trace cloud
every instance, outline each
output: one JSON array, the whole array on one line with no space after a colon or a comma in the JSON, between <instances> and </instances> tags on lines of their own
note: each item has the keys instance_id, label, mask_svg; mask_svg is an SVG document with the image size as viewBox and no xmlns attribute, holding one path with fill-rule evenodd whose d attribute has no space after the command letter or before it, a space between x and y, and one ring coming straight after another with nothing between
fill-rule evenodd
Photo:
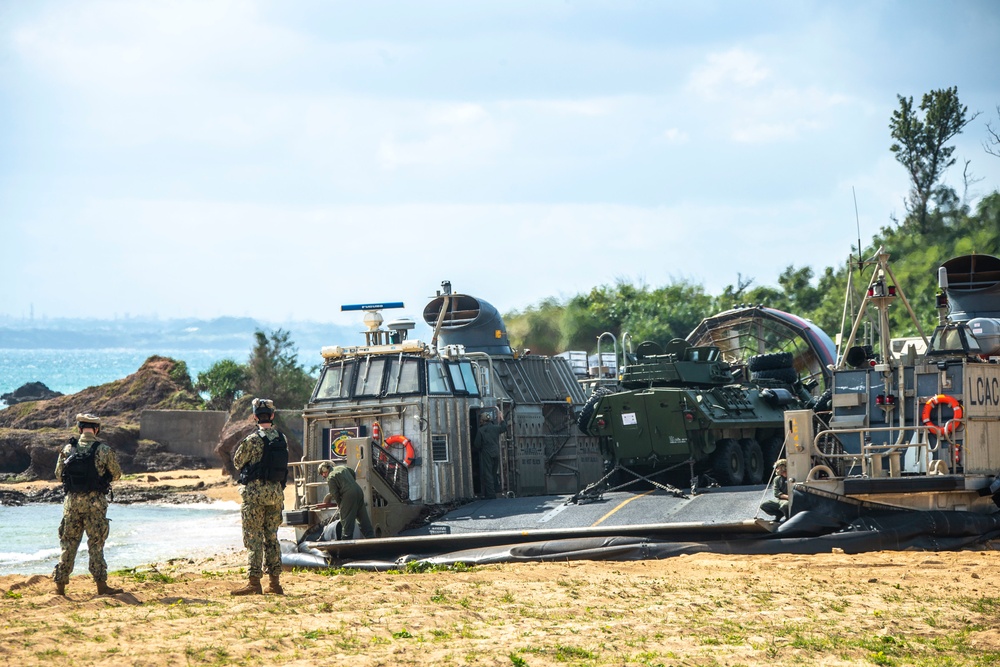
<instances>
[{"instance_id":1,"label":"cloud","mask_svg":"<svg viewBox=\"0 0 1000 667\"><path fill-rule=\"evenodd\" d=\"M687 87L696 94L710 100L722 101L731 97L734 88L743 90L752 89L769 79L771 75L768 69L763 66L759 55L740 49L732 49L724 52L708 54L705 63L695 68L690 75Z\"/></svg>"}]
</instances>

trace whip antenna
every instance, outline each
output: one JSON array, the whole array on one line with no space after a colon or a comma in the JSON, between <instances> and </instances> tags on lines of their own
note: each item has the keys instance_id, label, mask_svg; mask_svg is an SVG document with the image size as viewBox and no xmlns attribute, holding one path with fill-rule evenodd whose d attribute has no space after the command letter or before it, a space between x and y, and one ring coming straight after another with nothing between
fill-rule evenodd
<instances>
[{"instance_id":1,"label":"whip antenna","mask_svg":"<svg viewBox=\"0 0 1000 667\"><path fill-rule=\"evenodd\" d=\"M858 238L858 246L859 260L858 265L859 271L861 270L863 261L862 256L862 250L860 234L860 223L855 189L852 185L852 194L854 201Z\"/></svg>"}]
</instances>

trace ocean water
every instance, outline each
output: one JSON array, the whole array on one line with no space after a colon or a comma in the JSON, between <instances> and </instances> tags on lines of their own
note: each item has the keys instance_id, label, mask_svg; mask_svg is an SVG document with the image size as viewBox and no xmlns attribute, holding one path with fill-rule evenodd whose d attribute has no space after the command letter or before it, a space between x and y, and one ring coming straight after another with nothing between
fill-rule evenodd
<instances>
[{"instance_id":1,"label":"ocean water","mask_svg":"<svg viewBox=\"0 0 1000 667\"><path fill-rule=\"evenodd\" d=\"M154 563L161 563L172 558L205 556L243 547L239 505L233 501L206 504L176 505L147 504L109 505L110 534L105 546L105 558L111 571ZM51 574L60 556L58 529L62 514L62 504L33 504L15 507L0 506L0 574ZM87 540L84 536L77 555L74 574L88 574Z\"/></svg>"},{"instance_id":2,"label":"ocean water","mask_svg":"<svg viewBox=\"0 0 1000 667\"><path fill-rule=\"evenodd\" d=\"M110 535L105 547L105 557L111 570L164 561L171 558L207 555L233 548L242 549L239 507L238 503L222 503L179 505L140 504L118 505L111 503L108 512L111 523ZM0 349L0 394L11 392L28 382L42 382L51 389L69 395L89 387L121 379L136 372L145 360L152 355L167 356L187 363L192 380L219 360L229 358L243 363L248 355L248 350L179 350L101 349L62 350L48 349ZM16 507L0 506L0 574L50 574L60 555L58 528L62 514L62 504L34 504ZM89 571L85 537L78 552L74 574L85 574Z\"/></svg>"},{"instance_id":3,"label":"ocean water","mask_svg":"<svg viewBox=\"0 0 1000 667\"><path fill-rule=\"evenodd\" d=\"M196 381L198 373L208 370L214 363L227 358L243 363L249 355L249 350L151 350L123 349L81 349L77 350L45 349L0 349L0 395L12 392L28 382L42 382L51 389L68 395L76 393L86 388L124 378L136 372L146 359L154 355L169 357L186 362L192 381ZM6 404L0 400L0 409Z\"/></svg>"}]
</instances>

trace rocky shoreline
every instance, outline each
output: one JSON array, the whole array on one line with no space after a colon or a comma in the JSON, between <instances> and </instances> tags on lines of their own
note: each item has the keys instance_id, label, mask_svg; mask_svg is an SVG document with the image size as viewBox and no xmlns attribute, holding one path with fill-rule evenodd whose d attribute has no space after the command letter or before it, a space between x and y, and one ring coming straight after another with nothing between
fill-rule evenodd
<instances>
[{"instance_id":1,"label":"rocky shoreline","mask_svg":"<svg viewBox=\"0 0 1000 667\"><path fill-rule=\"evenodd\" d=\"M180 491L171 487L166 487L162 489L141 489L129 487L114 491L111 501L118 504L156 503L179 504L209 503L213 500L203 493ZM0 488L0 506L21 506L29 504L60 504L64 501L65 493L61 487L43 489L34 489L22 492L15 489L6 489Z\"/></svg>"}]
</instances>

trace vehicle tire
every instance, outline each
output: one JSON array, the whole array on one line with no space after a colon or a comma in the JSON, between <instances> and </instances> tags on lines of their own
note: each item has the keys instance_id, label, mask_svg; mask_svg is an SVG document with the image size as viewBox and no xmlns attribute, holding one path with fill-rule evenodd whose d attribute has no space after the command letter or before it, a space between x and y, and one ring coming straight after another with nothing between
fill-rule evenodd
<instances>
[{"instance_id":1,"label":"vehicle tire","mask_svg":"<svg viewBox=\"0 0 1000 667\"><path fill-rule=\"evenodd\" d=\"M796 371L792 368L779 368L777 369L772 369L756 371L751 373L751 378L753 381L764 380L777 380L789 384L793 384L799 379Z\"/></svg>"},{"instance_id":2,"label":"vehicle tire","mask_svg":"<svg viewBox=\"0 0 1000 667\"><path fill-rule=\"evenodd\" d=\"M766 440L763 444L762 448L763 452L765 469L770 475L770 470L778 459L782 457L784 446L783 439L776 436Z\"/></svg>"},{"instance_id":3,"label":"vehicle tire","mask_svg":"<svg viewBox=\"0 0 1000 667\"><path fill-rule=\"evenodd\" d=\"M589 434L587 428L595 410L598 402L605 396L614 392L606 387L597 387L587 401L578 416L577 422L579 430L585 434Z\"/></svg>"},{"instance_id":4,"label":"vehicle tire","mask_svg":"<svg viewBox=\"0 0 1000 667\"><path fill-rule=\"evenodd\" d=\"M742 451L737 440L730 438L718 440L712 464L713 477L723 486L737 486L743 484L745 467Z\"/></svg>"},{"instance_id":5,"label":"vehicle tire","mask_svg":"<svg viewBox=\"0 0 1000 667\"><path fill-rule=\"evenodd\" d=\"M759 484L764 480L765 468L764 456L761 448L755 439L740 439L739 443L743 454L745 471L745 483L754 485Z\"/></svg>"},{"instance_id":6,"label":"vehicle tire","mask_svg":"<svg viewBox=\"0 0 1000 667\"><path fill-rule=\"evenodd\" d=\"M753 372L789 368L793 368L793 354L788 352L775 353L756 355L749 358L748 363L749 370Z\"/></svg>"},{"instance_id":7,"label":"vehicle tire","mask_svg":"<svg viewBox=\"0 0 1000 667\"><path fill-rule=\"evenodd\" d=\"M832 389L826 389L820 396L816 398L812 405L809 406L816 412L827 412L831 410L832 406Z\"/></svg>"}]
</instances>

